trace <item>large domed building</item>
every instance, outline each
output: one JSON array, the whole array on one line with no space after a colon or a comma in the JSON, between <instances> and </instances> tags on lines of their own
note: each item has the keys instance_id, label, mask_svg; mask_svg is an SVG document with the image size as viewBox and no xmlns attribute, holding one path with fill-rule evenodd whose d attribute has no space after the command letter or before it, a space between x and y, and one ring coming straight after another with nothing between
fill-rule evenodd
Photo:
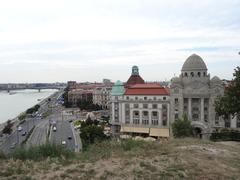
<instances>
[{"instance_id":1,"label":"large domed building","mask_svg":"<svg viewBox=\"0 0 240 180\"><path fill-rule=\"evenodd\" d=\"M186 114L189 120L191 121L196 133L204 135L211 132L214 127L221 127L225 125L221 117L218 117L215 112L214 105L215 100L217 96L224 94L224 88L222 82L219 78L215 76L211 79L206 65L202 58L196 54L192 54L191 56L187 58L182 67L180 76L172 78L171 83L170 89L171 105L171 119L176 120Z\"/></svg>"}]
</instances>

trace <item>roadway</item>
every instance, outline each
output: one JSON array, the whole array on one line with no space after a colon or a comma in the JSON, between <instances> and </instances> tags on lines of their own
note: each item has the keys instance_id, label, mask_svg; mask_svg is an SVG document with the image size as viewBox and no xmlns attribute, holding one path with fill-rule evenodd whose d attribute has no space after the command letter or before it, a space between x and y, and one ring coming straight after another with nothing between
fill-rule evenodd
<instances>
[{"instance_id":1,"label":"roadway","mask_svg":"<svg viewBox=\"0 0 240 180\"><path fill-rule=\"evenodd\" d=\"M0 150L1 150L6 154L11 153L16 147L20 147L21 143L26 139L27 135L23 136L22 137L22 133L26 131L27 133L35 126L34 130L32 134L26 143L28 147L31 146L35 146L41 144L43 144L45 140L46 141L47 137L47 133L46 132L49 126L49 122L51 117L54 117L54 114L61 112L61 109L56 105L57 103L57 99L63 92L64 91L59 91L50 96L51 100L52 101L48 102L48 98L38 104L40 104L39 114L42 114L52 109L53 115L44 119L42 119L38 117L29 118L25 119L25 122L20 125L22 127L22 131L20 132L15 128L14 128L12 133L6 138L4 140L0 145Z\"/></svg>"}]
</instances>

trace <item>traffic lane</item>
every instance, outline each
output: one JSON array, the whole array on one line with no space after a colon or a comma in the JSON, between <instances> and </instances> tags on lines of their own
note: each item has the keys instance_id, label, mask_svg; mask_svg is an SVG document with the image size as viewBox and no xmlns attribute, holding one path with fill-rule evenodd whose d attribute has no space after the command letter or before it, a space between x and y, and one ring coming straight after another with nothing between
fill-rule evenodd
<instances>
[{"instance_id":1,"label":"traffic lane","mask_svg":"<svg viewBox=\"0 0 240 180\"><path fill-rule=\"evenodd\" d=\"M54 126L56 127L56 131L53 131L53 128L51 128L51 134L50 141L55 144L62 144L62 141L65 141L66 143L66 147L71 150L74 150L75 146L74 140L73 137L73 133L69 122L67 121L63 121L58 119L58 120ZM71 136L71 139L68 139L69 136Z\"/></svg>"},{"instance_id":2,"label":"traffic lane","mask_svg":"<svg viewBox=\"0 0 240 180\"><path fill-rule=\"evenodd\" d=\"M27 146L28 148L32 146L38 146L43 144L46 143L47 135L47 131L49 123L48 121L43 121L39 123L35 128L32 134L26 144L26 148Z\"/></svg>"},{"instance_id":3,"label":"traffic lane","mask_svg":"<svg viewBox=\"0 0 240 180\"><path fill-rule=\"evenodd\" d=\"M68 121L63 121L62 124L62 137L63 141L66 141L66 144L67 148L74 151L75 149L75 145L74 138L72 130L71 125ZM71 137L71 139L68 138Z\"/></svg>"}]
</instances>

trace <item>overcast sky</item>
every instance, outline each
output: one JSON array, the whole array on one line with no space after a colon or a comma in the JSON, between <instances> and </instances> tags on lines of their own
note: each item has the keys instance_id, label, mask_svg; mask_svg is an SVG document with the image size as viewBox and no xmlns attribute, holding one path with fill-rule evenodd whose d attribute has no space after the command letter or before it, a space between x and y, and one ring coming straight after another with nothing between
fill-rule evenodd
<instances>
[{"instance_id":1,"label":"overcast sky","mask_svg":"<svg viewBox=\"0 0 240 180\"><path fill-rule=\"evenodd\" d=\"M179 75L182 65L188 56L195 53L201 56L207 65L209 73L223 78L231 79L234 68L240 64L240 28L240 0L204 0L198 1L186 0L84 0L7 0L0 2L0 83L13 82L62 82L70 80L83 81L100 81L104 78L108 78L114 81L119 80L126 81L130 74L132 65L139 65L141 75L146 81L161 80L169 80L175 75Z\"/></svg>"}]
</instances>

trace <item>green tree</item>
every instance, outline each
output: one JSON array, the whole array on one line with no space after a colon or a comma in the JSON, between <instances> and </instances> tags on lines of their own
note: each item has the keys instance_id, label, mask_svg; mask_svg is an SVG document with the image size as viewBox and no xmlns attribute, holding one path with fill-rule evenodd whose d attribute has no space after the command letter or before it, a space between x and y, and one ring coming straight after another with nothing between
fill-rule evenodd
<instances>
[{"instance_id":1,"label":"green tree","mask_svg":"<svg viewBox=\"0 0 240 180\"><path fill-rule=\"evenodd\" d=\"M97 141L100 141L106 139L106 135L103 132L103 127L99 126L99 122L95 120L93 121L89 116L84 123L83 121L81 124L80 133L81 131L80 136L83 144L83 148L86 149L88 145L93 143Z\"/></svg>"},{"instance_id":2,"label":"green tree","mask_svg":"<svg viewBox=\"0 0 240 180\"><path fill-rule=\"evenodd\" d=\"M12 130L13 123L9 120L8 120L6 125L5 126L2 131L3 134L11 134Z\"/></svg>"},{"instance_id":3,"label":"green tree","mask_svg":"<svg viewBox=\"0 0 240 180\"><path fill-rule=\"evenodd\" d=\"M179 119L175 121L174 122L172 125L172 129L174 137L188 137L193 136L193 128L190 121L188 119L186 115L184 115L182 119Z\"/></svg>"},{"instance_id":4,"label":"green tree","mask_svg":"<svg viewBox=\"0 0 240 180\"><path fill-rule=\"evenodd\" d=\"M232 115L234 116L238 114L240 114L240 67L236 67L238 68L234 69L233 77L234 77L230 86L226 88L224 95L225 96L219 97L217 98L215 102L215 110L219 116L229 117L227 116Z\"/></svg>"}]
</instances>

